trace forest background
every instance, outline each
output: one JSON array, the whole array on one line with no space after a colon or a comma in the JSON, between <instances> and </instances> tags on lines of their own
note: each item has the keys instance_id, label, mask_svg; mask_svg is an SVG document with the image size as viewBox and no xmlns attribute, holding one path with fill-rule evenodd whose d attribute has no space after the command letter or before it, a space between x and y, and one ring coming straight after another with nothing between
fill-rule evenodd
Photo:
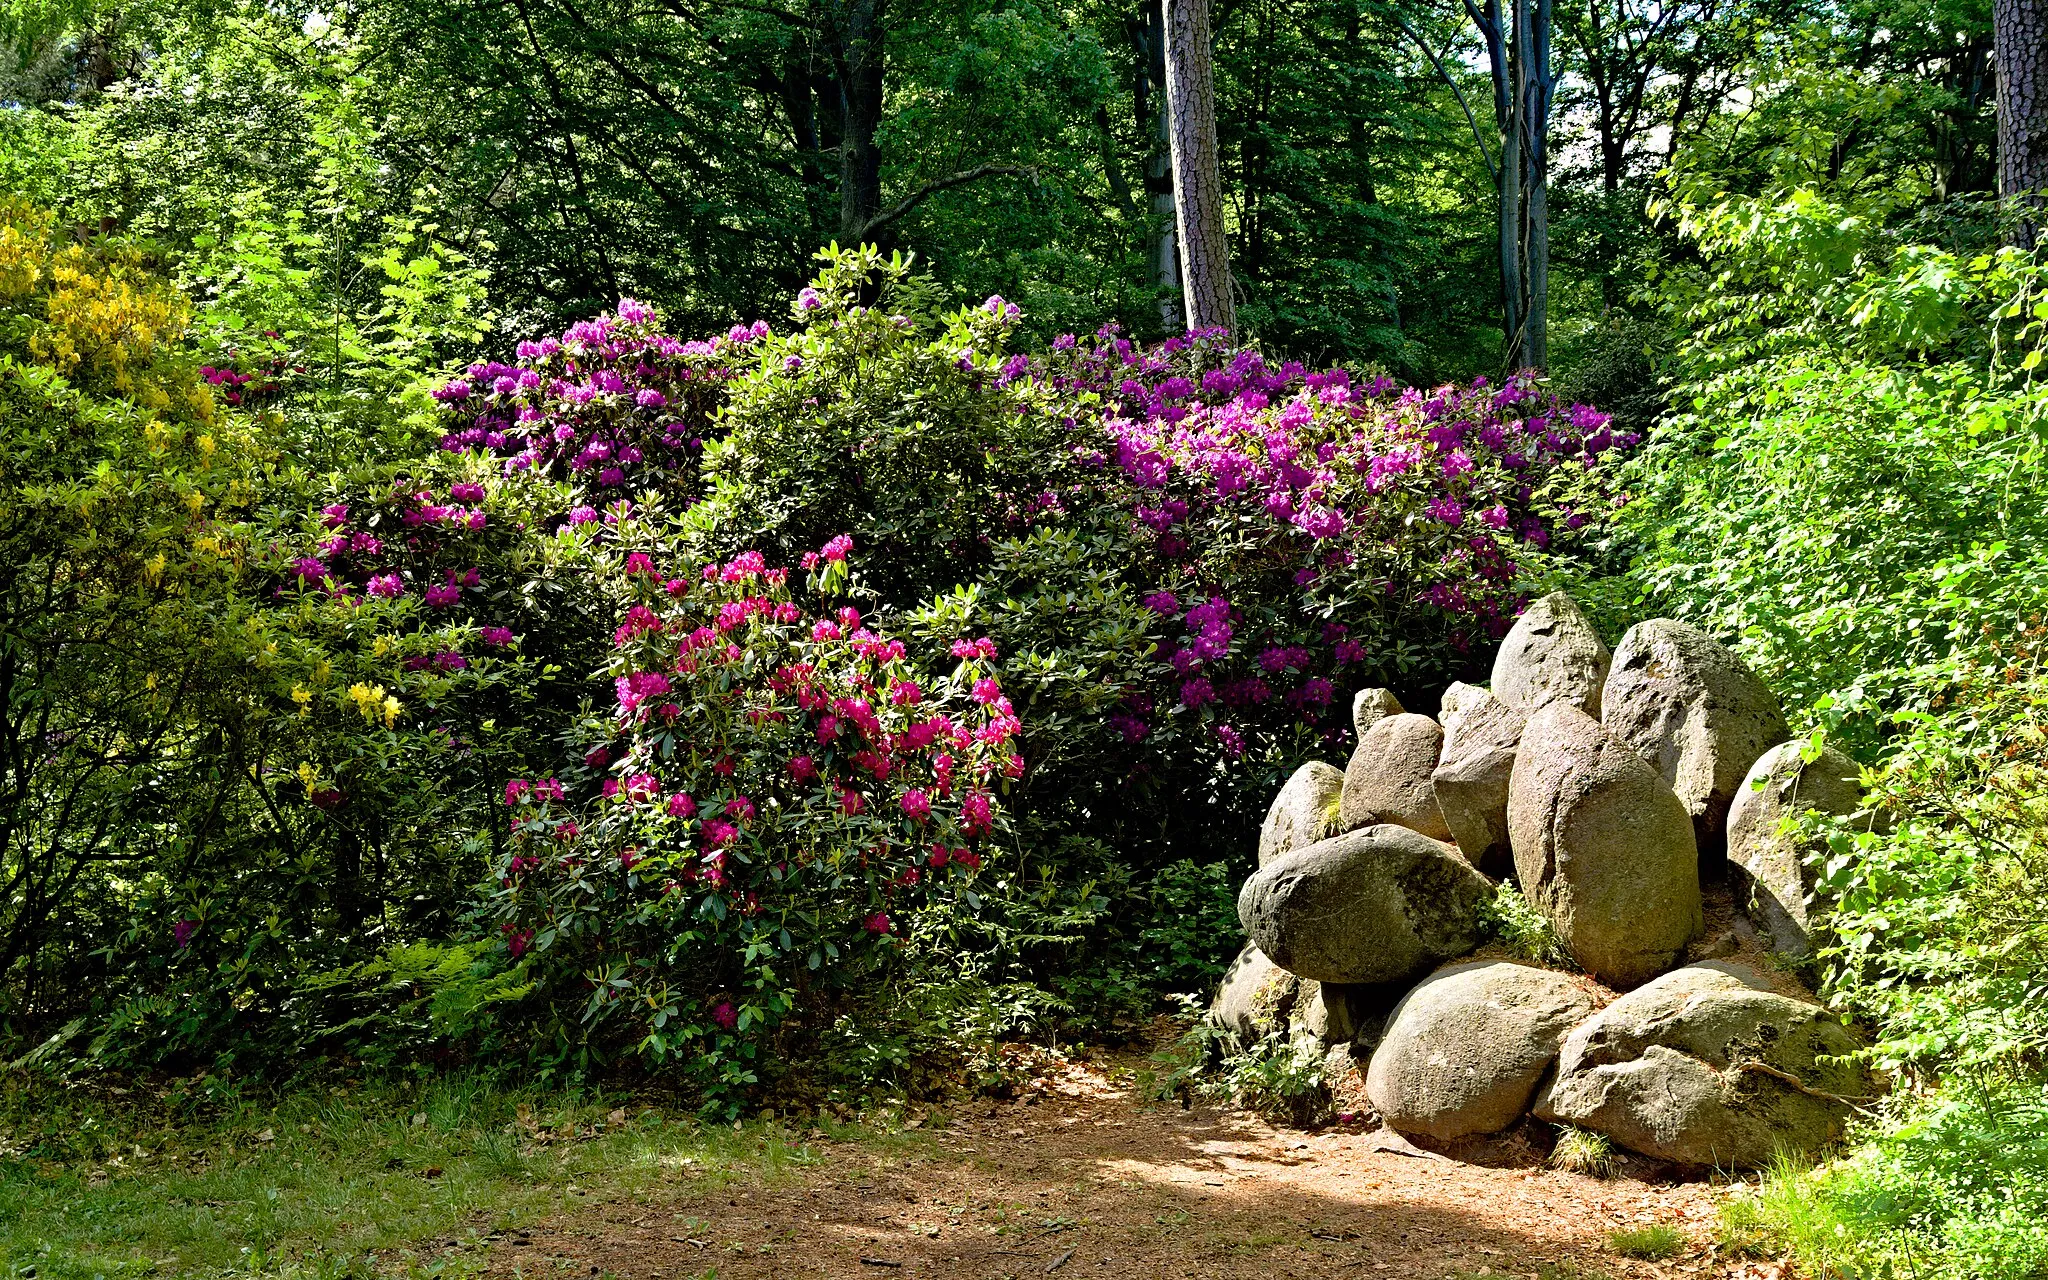
<instances>
[{"instance_id":1,"label":"forest background","mask_svg":"<svg viewBox=\"0 0 2048 1280\"><path fill-rule=\"evenodd\" d=\"M1397 0L1221 0L1211 10L1223 207L1243 358L1181 334L1160 16L1142 5L363 0L346 6L9 0L0 10L1 687L0 1048L21 1080L112 1070L189 1077L194 1107L335 1072L499 1072L504 1079L656 1081L723 1115L774 1097L857 1099L984 1073L1004 1036L1118 1037L1221 972L1264 798L1309 753L1341 760L1350 688L1384 682L1422 710L1519 598L1564 585L1612 632L1654 612L1693 620L1734 642L1784 696L1796 726L1862 759L1887 824L1830 832L1821 875L1836 921L1808 976L1868 1030L1900 1090L1839 1161L1776 1175L1771 1228L1812 1266L1856 1274L2038 1275L2048 1268L2048 944L2039 627L2048 583L2048 481L2042 474L2043 275L2010 170L2041 173L2047 126L1998 114L1997 23L2041 32L2040 7L1961 0L1592 0L1509 7L1541 46L1547 233L1502 251L1503 157L1522 144L1528 66L1489 67L1500 7ZM747 910L673 919L579 865L537 890L520 833L601 842L603 866L631 877L652 822L724 821L641 804L677 781L624 767L678 749L651 728L599 728L651 620L679 621L630 556L652 567L726 565L728 584L785 565L755 636L765 665L844 639L880 690L907 685L972 724L987 807L928 819L954 768L921 755L883 791L895 835L841 800L829 839L898 841L948 822L933 858L804 888L768 930ZM1529 357L1526 292L1502 281L1539 251L1547 266L1539 407L1571 427L1555 468L1517 492L1506 453L1474 446L1457 489L1371 488L1342 535L1188 493L1156 504L1117 398L1157 425L1192 397L1232 403L1309 452L1342 443L1321 416L1279 421L1286 395L1359 387L1392 439L1417 426L1399 383L1479 406ZM588 431L587 403L519 383L595 316L643 355L615 366L631 474L608 482L586 460L461 436L474 403ZM1197 697L1167 659L1182 621L1244 667ZM1229 601L1209 615L1144 575L1163 556ZM676 701L695 732L736 736L721 686ZM755 798L802 774L790 750L736 765ZM1453 579L1439 568L1477 523L1491 484L1503 522ZM874 474L831 451L881 424L895 454ZM1152 345L1136 391L1109 374L1125 339ZM1109 465L1064 451L1076 425L1101 429ZM697 797L739 784L710 758L689 765ZM890 634L957 659L910 674ZM830 641L770 631L799 600Z\"/></svg>"}]
</instances>

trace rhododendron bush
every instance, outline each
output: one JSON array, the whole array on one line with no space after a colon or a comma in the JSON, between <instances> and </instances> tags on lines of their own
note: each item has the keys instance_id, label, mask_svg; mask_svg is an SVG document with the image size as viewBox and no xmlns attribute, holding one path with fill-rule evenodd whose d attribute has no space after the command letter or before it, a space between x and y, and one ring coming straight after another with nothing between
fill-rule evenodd
<instances>
[{"instance_id":1,"label":"rhododendron bush","mask_svg":"<svg viewBox=\"0 0 2048 1280\"><path fill-rule=\"evenodd\" d=\"M626 608L613 637L609 703L578 727L579 756L554 776L511 779L503 797L517 816L489 908L511 958L526 960L566 1005L579 1007L577 1039L628 1030L653 1059L679 1058L714 1088L749 1082L756 1038L799 1005L829 1004L838 991L875 972L899 949L907 917L934 904L979 905L970 886L1002 818L992 789L1023 770L1014 742L1021 723L993 673L996 649L986 638L960 637L946 650L916 651L876 630L856 605L844 604L852 539L840 536L807 556L797 584L755 552L704 563L673 555L644 514L619 513L605 567Z\"/></svg>"},{"instance_id":2,"label":"rhododendron bush","mask_svg":"<svg viewBox=\"0 0 2048 1280\"><path fill-rule=\"evenodd\" d=\"M787 333L757 322L705 340L679 341L640 303L522 346L517 365L478 365L440 393L451 412L446 448L490 450L508 479L552 475L570 482L568 523L594 523L605 505L644 492L687 512L680 541L701 556L795 558L843 528L861 545L872 610L908 633L938 639L975 630L995 637L1024 728L1012 806L1023 822L1096 836L1153 864L1192 844L1225 848L1257 820L1273 778L1311 752L1342 756L1352 691L1374 684L1421 696L1476 668L1527 598L1532 573L1551 573L1613 504L1610 463L1631 443L1591 408L1558 404L1527 378L1426 390L1268 359L1213 332L1141 347L1109 328L1034 357L1007 349L1018 310L1001 299L947 313L906 263L867 251L828 252L821 278L797 299Z\"/></svg>"}]
</instances>

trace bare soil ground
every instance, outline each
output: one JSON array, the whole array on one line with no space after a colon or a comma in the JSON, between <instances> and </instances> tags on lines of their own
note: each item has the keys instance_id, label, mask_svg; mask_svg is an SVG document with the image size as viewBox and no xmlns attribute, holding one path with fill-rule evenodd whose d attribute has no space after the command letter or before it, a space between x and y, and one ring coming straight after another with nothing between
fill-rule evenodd
<instances>
[{"instance_id":1,"label":"bare soil ground","mask_svg":"<svg viewBox=\"0 0 2048 1280\"><path fill-rule=\"evenodd\" d=\"M1017 1103L975 1102L914 1144L828 1143L811 1133L819 1161L777 1181L697 1185L679 1176L672 1202L603 1206L549 1220L493 1248L487 1274L510 1277L614 1275L629 1280L798 1277L1119 1277L1391 1277L1412 1280L1486 1275L1554 1280L1644 1280L1661 1277L1792 1280L1783 1265L1722 1258L1712 1246L1722 1185L1709 1181L1653 1181L1653 1169L1609 1181L1545 1169L1534 1152L1501 1143L1482 1165L1382 1149L1388 1140L1354 1125L1309 1132L1279 1128L1242 1111L1143 1101L1133 1084L1134 1058L1056 1065ZM1678 1227L1691 1244L1660 1263L1622 1259L1607 1243L1611 1231L1655 1224Z\"/></svg>"}]
</instances>

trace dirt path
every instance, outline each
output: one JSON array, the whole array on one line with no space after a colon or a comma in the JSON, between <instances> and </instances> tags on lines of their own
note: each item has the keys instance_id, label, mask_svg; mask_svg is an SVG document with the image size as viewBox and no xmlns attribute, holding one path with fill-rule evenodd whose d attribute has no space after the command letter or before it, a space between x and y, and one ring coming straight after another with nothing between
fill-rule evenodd
<instances>
[{"instance_id":1,"label":"dirt path","mask_svg":"<svg viewBox=\"0 0 2048 1280\"><path fill-rule=\"evenodd\" d=\"M1277 1128L1240 1111L1141 1102L1129 1085L1128 1066L1073 1063L1043 1078L1026 1103L977 1103L908 1153L889 1153L868 1144L822 1144L820 1162L778 1182L695 1191L681 1180L671 1205L604 1206L549 1221L493 1250L488 1275L510 1277L615 1275L624 1279L831 1277L1119 1277L1387 1277L1422 1280L1490 1274L1556 1280L1706 1277L1790 1280L1779 1265L1724 1261L1710 1250L1721 1188L1705 1183L1608 1182L1531 1167L1484 1167L1375 1149L1376 1138L1354 1127L1311 1133ZM1621 1259L1607 1245L1610 1231L1653 1224L1678 1226L1693 1243L1675 1258L1653 1263Z\"/></svg>"}]
</instances>

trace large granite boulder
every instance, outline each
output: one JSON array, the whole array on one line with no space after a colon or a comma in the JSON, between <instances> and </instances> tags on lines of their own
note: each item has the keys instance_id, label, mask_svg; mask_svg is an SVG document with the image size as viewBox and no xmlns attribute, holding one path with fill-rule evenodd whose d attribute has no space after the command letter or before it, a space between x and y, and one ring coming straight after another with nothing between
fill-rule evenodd
<instances>
[{"instance_id":1,"label":"large granite boulder","mask_svg":"<svg viewBox=\"0 0 2048 1280\"><path fill-rule=\"evenodd\" d=\"M1437 964L1468 954L1481 940L1480 908L1493 895L1492 885L1447 845L1400 826L1376 824L1320 842L1271 862L1248 878L1237 900L1240 921L1248 936L1275 964L1305 978L1334 983L1379 983L1409 978Z\"/></svg>"},{"instance_id":2,"label":"large granite boulder","mask_svg":"<svg viewBox=\"0 0 2048 1280\"><path fill-rule=\"evenodd\" d=\"M1566 594L1557 591L1530 604L1504 639L1496 655L1491 681L1493 694L1514 711L1526 717L1555 702L1566 702L1593 716L1600 715L1602 688L1608 676L1610 652L1586 617Z\"/></svg>"},{"instance_id":3,"label":"large granite boulder","mask_svg":"<svg viewBox=\"0 0 2048 1280\"><path fill-rule=\"evenodd\" d=\"M1552 920L1576 962L1606 983L1626 989L1670 969L1703 926L1697 855L1689 816L1665 781L1635 753L1577 707L1558 701L1537 712L1524 727L1511 777L1507 818L1515 867L1524 894Z\"/></svg>"},{"instance_id":4,"label":"large granite boulder","mask_svg":"<svg viewBox=\"0 0 2048 1280\"><path fill-rule=\"evenodd\" d=\"M1671 785L1694 822L1696 842L1709 866L1717 866L1724 850L1727 812L1752 764L1773 744L1783 741L1790 731L1774 695L1746 665L1706 633L1678 621L1655 619L1632 626L1616 649L1602 696L1600 718L1610 732L1634 749Z\"/></svg>"},{"instance_id":5,"label":"large granite boulder","mask_svg":"<svg viewBox=\"0 0 2048 1280\"><path fill-rule=\"evenodd\" d=\"M1336 834L1339 805L1346 774L1329 764L1313 760L1300 766L1273 800L1259 834L1258 863L1262 866L1276 858Z\"/></svg>"},{"instance_id":6,"label":"large granite boulder","mask_svg":"<svg viewBox=\"0 0 2048 1280\"><path fill-rule=\"evenodd\" d=\"M1258 1040L1270 1033L1287 1028L1301 996L1302 980L1272 963L1255 944L1246 944L1227 971L1211 1004L1210 1019L1217 1025L1237 1035L1245 1044Z\"/></svg>"},{"instance_id":7,"label":"large granite boulder","mask_svg":"<svg viewBox=\"0 0 2048 1280\"><path fill-rule=\"evenodd\" d=\"M1432 779L1433 793L1446 826L1466 859L1487 875L1500 880L1513 872L1506 814L1511 774L1525 719L1487 691L1467 684L1452 684L1443 697L1443 746Z\"/></svg>"},{"instance_id":8,"label":"large granite boulder","mask_svg":"<svg viewBox=\"0 0 2048 1280\"><path fill-rule=\"evenodd\" d=\"M1367 1092L1374 1107L1389 1126L1401 1132L1445 1140L1504 1131L1523 1115L1566 1034L1595 1010L1599 1001L1585 980L1516 963L1494 961L1459 964L1430 975L1397 1006L1367 1072Z\"/></svg>"},{"instance_id":9,"label":"large granite boulder","mask_svg":"<svg viewBox=\"0 0 2048 1280\"><path fill-rule=\"evenodd\" d=\"M1793 956L1805 955L1810 949L1809 933L1817 909L1810 901L1816 876L1806 859L1817 850L1783 827L1800 812L1813 811L1846 816L1863 807L1859 765L1826 746L1813 761L1803 760L1804 741L1789 741L1772 748L1757 759L1734 797L1727 816L1728 859L1748 895L1752 917L1770 936L1774 951Z\"/></svg>"},{"instance_id":10,"label":"large granite boulder","mask_svg":"<svg viewBox=\"0 0 2048 1280\"><path fill-rule=\"evenodd\" d=\"M1396 696L1389 690L1382 688L1367 688L1359 690L1354 696L1353 707L1353 723L1356 738L1362 740L1372 725L1389 716L1403 714L1405 709Z\"/></svg>"},{"instance_id":11,"label":"large granite boulder","mask_svg":"<svg viewBox=\"0 0 2048 1280\"><path fill-rule=\"evenodd\" d=\"M1403 713L1379 719L1362 735L1345 771L1339 817L1339 828L1346 831L1374 823L1394 823L1437 840L1449 840L1451 833L1438 807L1432 780L1443 741L1443 730L1427 716Z\"/></svg>"},{"instance_id":12,"label":"large granite boulder","mask_svg":"<svg viewBox=\"0 0 2048 1280\"><path fill-rule=\"evenodd\" d=\"M1814 1004L1771 992L1756 971L1728 962L1710 962L1674 971L1616 1000L1565 1037L1554 1079L1535 1103L1538 1117L1602 1132L1630 1150L1683 1165L1720 1168L1764 1166L1778 1150L1809 1151L1840 1137L1856 1102L1868 1101L1875 1085L1863 1069L1823 1061L1853 1051L1856 1042L1832 1013Z\"/></svg>"}]
</instances>

